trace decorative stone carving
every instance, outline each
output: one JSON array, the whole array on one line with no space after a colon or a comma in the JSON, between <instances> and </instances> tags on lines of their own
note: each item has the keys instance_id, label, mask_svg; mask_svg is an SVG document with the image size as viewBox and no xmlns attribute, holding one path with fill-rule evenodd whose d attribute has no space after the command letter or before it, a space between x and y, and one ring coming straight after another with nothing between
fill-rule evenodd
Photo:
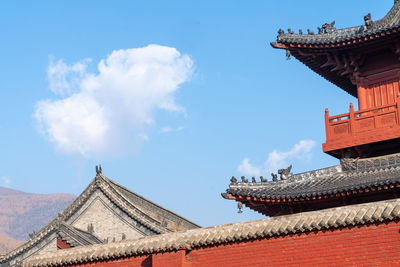
<instances>
[{"instance_id":1,"label":"decorative stone carving","mask_svg":"<svg viewBox=\"0 0 400 267\"><path fill-rule=\"evenodd\" d=\"M371 18L371 13L368 13L368 14L364 16L365 25L366 29L368 29L372 28L373 22Z\"/></svg>"},{"instance_id":2,"label":"decorative stone carving","mask_svg":"<svg viewBox=\"0 0 400 267\"><path fill-rule=\"evenodd\" d=\"M376 158L366 159L359 159L345 158L341 159L340 163L343 171L357 171L362 172L371 170L381 169L399 166L400 164L400 154L394 154L396 155L384 156Z\"/></svg>"},{"instance_id":3,"label":"decorative stone carving","mask_svg":"<svg viewBox=\"0 0 400 267\"><path fill-rule=\"evenodd\" d=\"M357 168L357 163L358 159L346 158L344 158L340 160L340 164L341 164L344 171L349 171L356 170Z\"/></svg>"},{"instance_id":4,"label":"decorative stone carving","mask_svg":"<svg viewBox=\"0 0 400 267\"><path fill-rule=\"evenodd\" d=\"M284 169L280 169L278 170L278 174L280 174L280 179L283 180L287 180L287 178L293 174L291 172L292 166L291 164L288 168Z\"/></svg>"},{"instance_id":5,"label":"decorative stone carving","mask_svg":"<svg viewBox=\"0 0 400 267\"><path fill-rule=\"evenodd\" d=\"M237 180L233 175L231 179L230 178L231 185L236 184L237 184Z\"/></svg>"},{"instance_id":6,"label":"decorative stone carving","mask_svg":"<svg viewBox=\"0 0 400 267\"><path fill-rule=\"evenodd\" d=\"M102 169L101 165L96 165L96 175L102 174Z\"/></svg>"},{"instance_id":7,"label":"decorative stone carving","mask_svg":"<svg viewBox=\"0 0 400 267\"><path fill-rule=\"evenodd\" d=\"M36 232L34 230L33 232L28 234L30 239L31 239L35 236Z\"/></svg>"},{"instance_id":8,"label":"decorative stone carving","mask_svg":"<svg viewBox=\"0 0 400 267\"><path fill-rule=\"evenodd\" d=\"M272 181L277 181L278 179L278 178L277 174L271 173L272 179Z\"/></svg>"},{"instance_id":9,"label":"decorative stone carving","mask_svg":"<svg viewBox=\"0 0 400 267\"><path fill-rule=\"evenodd\" d=\"M260 176L260 181L263 182L267 182L267 179L263 179L265 178L262 176Z\"/></svg>"},{"instance_id":10,"label":"decorative stone carving","mask_svg":"<svg viewBox=\"0 0 400 267\"><path fill-rule=\"evenodd\" d=\"M254 176L252 178L252 183L257 183L257 182Z\"/></svg>"},{"instance_id":11,"label":"decorative stone carving","mask_svg":"<svg viewBox=\"0 0 400 267\"><path fill-rule=\"evenodd\" d=\"M245 176L241 176L241 181L244 183L248 183L249 182L248 179L245 178Z\"/></svg>"},{"instance_id":12,"label":"decorative stone carving","mask_svg":"<svg viewBox=\"0 0 400 267\"><path fill-rule=\"evenodd\" d=\"M322 25L322 28L325 34L328 34L333 33L336 29L334 25L335 25L335 21L331 22L330 24L326 23Z\"/></svg>"},{"instance_id":13,"label":"decorative stone carving","mask_svg":"<svg viewBox=\"0 0 400 267\"><path fill-rule=\"evenodd\" d=\"M87 228L87 232L88 232L92 234L94 233L94 228L92 223L91 223L89 224L88 224Z\"/></svg>"},{"instance_id":14,"label":"decorative stone carving","mask_svg":"<svg viewBox=\"0 0 400 267\"><path fill-rule=\"evenodd\" d=\"M309 29L307 29L307 33L310 35L314 35L315 34L314 31L313 31Z\"/></svg>"}]
</instances>

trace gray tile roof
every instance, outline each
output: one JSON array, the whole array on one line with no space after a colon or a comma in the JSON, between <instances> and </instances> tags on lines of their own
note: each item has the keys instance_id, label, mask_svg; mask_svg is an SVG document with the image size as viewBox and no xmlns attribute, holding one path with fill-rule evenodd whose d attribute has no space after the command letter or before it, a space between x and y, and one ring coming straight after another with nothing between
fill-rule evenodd
<instances>
[{"instance_id":1,"label":"gray tile roof","mask_svg":"<svg viewBox=\"0 0 400 267\"><path fill-rule=\"evenodd\" d=\"M390 155L365 159L346 159L342 160L340 165L289 176L286 180L271 181L251 183L252 182L232 182L223 197L229 198L229 195L247 197L245 196L267 199L289 199L309 197L329 195L344 192L382 186L391 186L400 184L400 153Z\"/></svg>"},{"instance_id":2,"label":"gray tile roof","mask_svg":"<svg viewBox=\"0 0 400 267\"><path fill-rule=\"evenodd\" d=\"M109 184L131 204L150 216L157 216L162 218L167 219L175 224L175 230L184 229L189 229L196 228L200 227L200 226L192 222L169 210L164 208L141 196L133 192L113 181L108 179Z\"/></svg>"},{"instance_id":3,"label":"gray tile roof","mask_svg":"<svg viewBox=\"0 0 400 267\"><path fill-rule=\"evenodd\" d=\"M256 239L287 235L289 234L330 229L395 220L400 218L400 199L393 199L384 201L334 208L318 211L307 212L290 215L274 217L253 221L215 226L190 230L183 232L170 233L161 235L144 237L140 239L132 241L124 241L113 243L97 245L85 246L41 254L22 265L28 267L45 266L59 266L63 264L69 264L69 265L146 254L173 251L180 249L194 249L198 247L210 246L235 242L239 242Z\"/></svg>"},{"instance_id":4,"label":"gray tile roof","mask_svg":"<svg viewBox=\"0 0 400 267\"><path fill-rule=\"evenodd\" d=\"M64 222L59 223L58 231L57 235L73 247L85 245L98 244L103 243L100 239L91 233L82 230L72 226Z\"/></svg>"},{"instance_id":5,"label":"gray tile roof","mask_svg":"<svg viewBox=\"0 0 400 267\"><path fill-rule=\"evenodd\" d=\"M35 233L33 237L23 244L4 255L0 255L0 264L8 261L18 256L27 251L52 234L58 231L59 225L66 221L75 214L96 190L100 189L111 201L132 218L149 229L155 234L173 232L177 230L182 230L198 228L199 226L167 210L117 184L100 173L98 173L95 178L80 195L76 198L74 202L63 211L58 214L58 217ZM161 217L170 212L169 223L170 224L159 222L157 216ZM139 202L134 202L131 198L127 197L129 193L142 200ZM157 209L151 209L157 205ZM124 191L122 194L122 187ZM177 229L178 226L182 228Z\"/></svg>"},{"instance_id":6,"label":"gray tile roof","mask_svg":"<svg viewBox=\"0 0 400 267\"><path fill-rule=\"evenodd\" d=\"M280 32L277 38L277 43L290 44L333 44L346 41L350 41L382 33L391 29L398 28L400 25L400 1L396 0L392 8L385 17L377 21L373 21L369 24L353 27L342 29L336 29L326 24L328 27L319 34L297 34L293 32L287 33Z\"/></svg>"}]
</instances>

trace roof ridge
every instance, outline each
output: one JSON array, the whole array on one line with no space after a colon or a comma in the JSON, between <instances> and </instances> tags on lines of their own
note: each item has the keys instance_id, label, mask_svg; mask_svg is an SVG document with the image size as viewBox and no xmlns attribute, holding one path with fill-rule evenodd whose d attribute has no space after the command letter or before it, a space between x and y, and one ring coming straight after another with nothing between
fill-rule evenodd
<instances>
[{"instance_id":1,"label":"roof ridge","mask_svg":"<svg viewBox=\"0 0 400 267\"><path fill-rule=\"evenodd\" d=\"M145 201L151 205L152 205L175 216L195 226L200 227L200 226L179 215L172 211L168 209L163 207L160 205L153 202L146 198L123 186L112 180L107 177L103 176L106 180L106 181L110 182L113 187L118 191L120 190L117 188L115 188L115 186L127 191L128 192ZM121 196L122 197L132 205L135 206L137 206L124 196L122 192L120 192ZM142 209L137 208L140 210Z\"/></svg>"},{"instance_id":2,"label":"roof ridge","mask_svg":"<svg viewBox=\"0 0 400 267\"><path fill-rule=\"evenodd\" d=\"M61 222L60 224L71 230L76 231L80 233L89 234L94 236L91 232L83 230L79 228L73 226L65 222Z\"/></svg>"},{"instance_id":3,"label":"roof ridge","mask_svg":"<svg viewBox=\"0 0 400 267\"><path fill-rule=\"evenodd\" d=\"M72 232L72 234L78 235L76 236L86 241L87 243L92 244L92 243L89 239L88 241L88 236L90 236L90 238L94 238L98 243L102 243L102 242L97 236L92 233L83 230L68 224L66 222L62 222L59 224L66 228L66 230ZM73 236L69 235L69 237L74 239L76 242L80 242ZM60 228L59 230L61 230ZM84 243L83 245L85 245Z\"/></svg>"},{"instance_id":4,"label":"roof ridge","mask_svg":"<svg viewBox=\"0 0 400 267\"><path fill-rule=\"evenodd\" d=\"M400 2L399 0L395 0L393 5L392 7L386 15L382 18L374 22L374 26L378 24L386 24L392 23L394 22L390 20L393 20L395 17L396 13L399 13L400 9ZM377 25L379 26L381 25Z\"/></svg>"},{"instance_id":5,"label":"roof ridge","mask_svg":"<svg viewBox=\"0 0 400 267\"><path fill-rule=\"evenodd\" d=\"M156 221L156 220L152 218L144 212L137 207L136 205L132 205L121 193L116 190L112 184L110 179L101 174L99 175L102 179L102 181L112 188L118 197L128 203L133 207L135 212L127 208L123 201L119 201L110 191L112 191L103 184L99 184L100 189L101 189L106 196L115 204L123 210L130 216L154 232L158 234L168 232L167 229L157 225L146 218L144 217L148 217L153 220ZM138 211L144 215L143 217L138 216Z\"/></svg>"},{"instance_id":6,"label":"roof ridge","mask_svg":"<svg viewBox=\"0 0 400 267\"><path fill-rule=\"evenodd\" d=\"M58 253L51 252L38 255L22 266L30 267L46 265L44 266L55 266L65 263L72 264L89 262L95 260L105 260L113 258L123 257L163 252L181 249L190 249L198 247L223 244L262 238L269 238L275 236L283 236L295 233L301 233L324 229L335 229L343 227L368 224L394 220L400 218L400 199L389 200L332 208L318 211L314 211L282 216L273 217L252 221L222 225L188 230L184 232L177 232L145 237L132 241L122 241L113 243L89 246L84 246L56 252Z\"/></svg>"},{"instance_id":7,"label":"roof ridge","mask_svg":"<svg viewBox=\"0 0 400 267\"><path fill-rule=\"evenodd\" d=\"M341 38L337 38L337 36L343 36L347 38L353 37L357 37L367 35L374 34L377 30L385 28L391 28L400 24L400 0L395 0L393 5L386 15L380 19L372 21L370 12L364 18L364 24L362 25L337 29L334 27L335 21L330 24L326 23L320 27L318 27L318 33L314 34L314 32L308 29L308 34L303 34L302 30L297 34L289 28L287 34L281 29L279 30L277 40L278 43L291 43L292 41L296 43L304 39L308 42L305 43L313 43L312 39L318 42L324 40L333 36L333 42L337 42L341 41ZM274 43L270 44L275 47Z\"/></svg>"}]
</instances>

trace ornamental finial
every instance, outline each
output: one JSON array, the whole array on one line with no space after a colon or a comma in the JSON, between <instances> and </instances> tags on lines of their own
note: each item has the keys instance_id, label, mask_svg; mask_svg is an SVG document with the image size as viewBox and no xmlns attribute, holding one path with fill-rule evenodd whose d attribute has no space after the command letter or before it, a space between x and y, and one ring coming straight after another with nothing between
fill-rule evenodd
<instances>
[{"instance_id":1,"label":"ornamental finial","mask_svg":"<svg viewBox=\"0 0 400 267\"><path fill-rule=\"evenodd\" d=\"M102 174L102 169L101 165L96 165L96 175L98 175Z\"/></svg>"},{"instance_id":2,"label":"ornamental finial","mask_svg":"<svg viewBox=\"0 0 400 267\"><path fill-rule=\"evenodd\" d=\"M371 13L368 13L368 14L364 16L365 26L368 30L369 29L371 28L373 23L371 17Z\"/></svg>"},{"instance_id":3,"label":"ornamental finial","mask_svg":"<svg viewBox=\"0 0 400 267\"><path fill-rule=\"evenodd\" d=\"M281 181L282 180L287 180L289 176L293 175L292 174L291 172L292 166L291 164L288 168L284 169L280 169L278 170L278 174L280 174Z\"/></svg>"}]
</instances>

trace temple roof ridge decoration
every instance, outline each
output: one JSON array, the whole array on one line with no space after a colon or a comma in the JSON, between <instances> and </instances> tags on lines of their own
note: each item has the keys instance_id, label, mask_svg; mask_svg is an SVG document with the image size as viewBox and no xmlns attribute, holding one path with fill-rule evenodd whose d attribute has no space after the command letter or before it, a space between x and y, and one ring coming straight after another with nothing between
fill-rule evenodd
<instances>
[{"instance_id":1,"label":"temple roof ridge decoration","mask_svg":"<svg viewBox=\"0 0 400 267\"><path fill-rule=\"evenodd\" d=\"M376 34L398 27L400 24L400 0L395 0L393 6L387 14L383 18L376 21L372 21L370 13L364 16L364 25L339 29L335 29L335 21L323 24L322 26L317 28L318 30L316 34L308 28L307 34L303 34L302 30L297 34L289 28L287 34L281 28L278 32L277 43L287 43L315 44L331 44L363 38Z\"/></svg>"},{"instance_id":2,"label":"temple roof ridge decoration","mask_svg":"<svg viewBox=\"0 0 400 267\"><path fill-rule=\"evenodd\" d=\"M372 193L377 194L376 198L380 200L393 198L399 195L400 181L400 153L390 155L361 159L342 159L339 165L321 169L292 175L285 180L257 182L231 182L227 190L221 195L226 199L232 199L238 201L252 209L265 215L274 216L306 211L315 210L331 207L368 202L367 195ZM311 205L314 201L317 205Z\"/></svg>"},{"instance_id":3,"label":"temple roof ridge decoration","mask_svg":"<svg viewBox=\"0 0 400 267\"><path fill-rule=\"evenodd\" d=\"M360 84L359 78L360 70L364 64L365 54L369 48L375 47L379 47L383 44L387 46L389 42L392 43L394 57L400 58L400 44L397 39L400 35L400 1L396 0L393 6L387 14L381 19L373 22L369 13L364 18L364 25L340 29L335 29L335 21L330 23L326 23L319 28L319 33L317 34L310 30L305 34L301 31L297 34L289 28L286 33L280 28L276 41L271 43L272 48L285 49L287 57L293 56L307 66L312 70L339 87L354 97L358 97L357 85Z\"/></svg>"}]
</instances>

